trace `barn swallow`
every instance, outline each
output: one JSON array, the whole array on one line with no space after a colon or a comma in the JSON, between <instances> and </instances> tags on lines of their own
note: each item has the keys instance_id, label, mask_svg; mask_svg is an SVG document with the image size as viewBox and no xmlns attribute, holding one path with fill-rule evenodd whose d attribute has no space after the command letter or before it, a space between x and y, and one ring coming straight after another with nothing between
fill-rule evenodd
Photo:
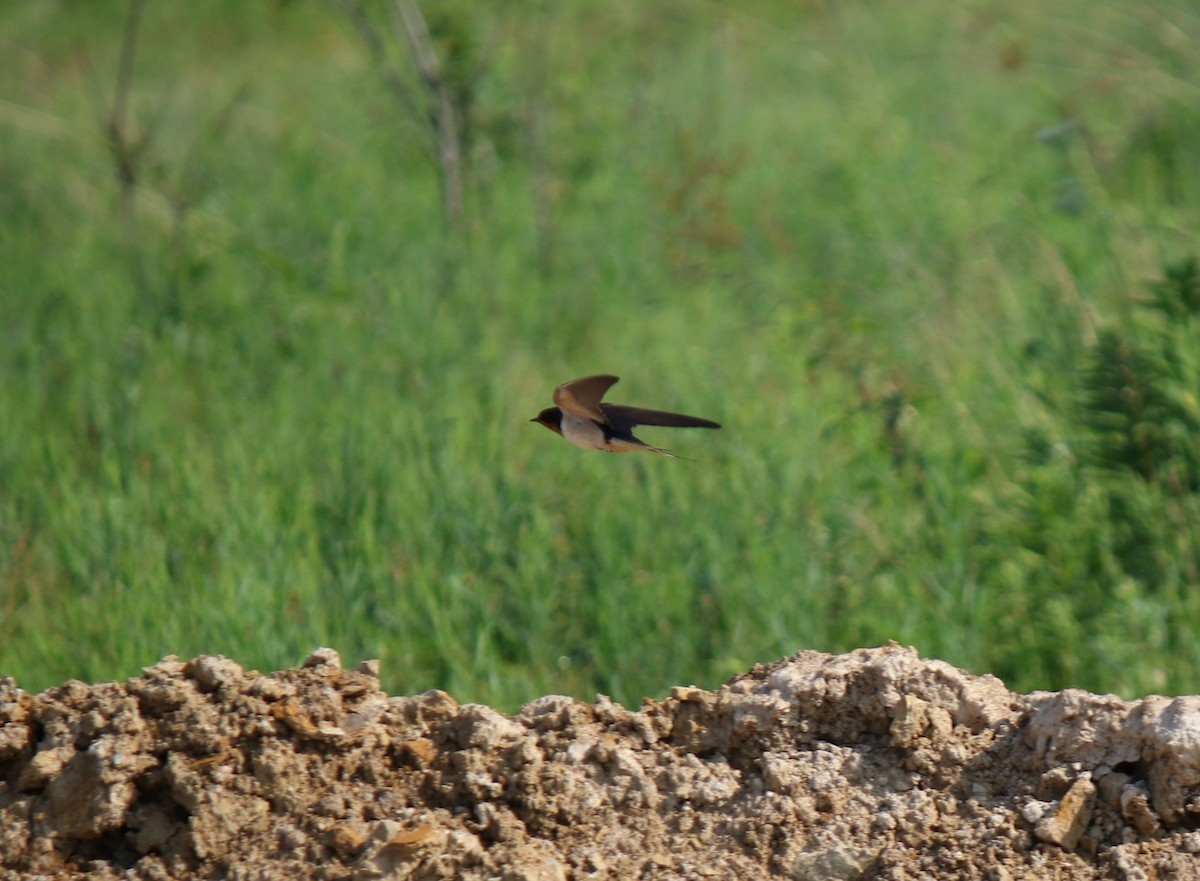
<instances>
[{"instance_id":1,"label":"barn swallow","mask_svg":"<svg viewBox=\"0 0 1200 881\"><path fill-rule=\"evenodd\" d=\"M618 377L610 375L594 375L566 383L554 389L553 400L557 406L545 409L529 421L539 423L579 447L585 449L612 452L650 451L676 458L671 451L646 444L632 434L632 428L638 425L673 427L696 427L716 429L721 427L717 422L685 415L615 404L601 403L603 396L618 381Z\"/></svg>"}]
</instances>

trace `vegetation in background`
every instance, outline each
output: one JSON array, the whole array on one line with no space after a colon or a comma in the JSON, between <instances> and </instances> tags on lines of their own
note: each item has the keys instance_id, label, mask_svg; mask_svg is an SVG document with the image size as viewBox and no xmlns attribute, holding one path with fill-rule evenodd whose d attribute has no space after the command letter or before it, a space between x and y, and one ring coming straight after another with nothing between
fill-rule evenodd
<instances>
[{"instance_id":1,"label":"vegetation in background","mask_svg":"<svg viewBox=\"0 0 1200 881\"><path fill-rule=\"evenodd\" d=\"M1181 0L1130 9L1120 2L744 4L736 10L694 0L479 4L350 0L184 6L111 1L82 8L27 3L0 23L0 644L0 670L28 688L132 675L165 654L223 653L262 669L293 665L317 644L382 661L386 686L399 693L435 688L510 708L547 691L634 701L686 681L711 686L748 666L805 648L838 651L895 640L1021 688L1196 692L1200 644L1200 246L1196 234L1200 196L1200 13ZM699 462L584 454L529 424L557 383L596 371L622 375L611 398L712 416L722 432L672 436L668 445ZM461 196L448 181L447 138L452 136Z\"/></svg>"}]
</instances>

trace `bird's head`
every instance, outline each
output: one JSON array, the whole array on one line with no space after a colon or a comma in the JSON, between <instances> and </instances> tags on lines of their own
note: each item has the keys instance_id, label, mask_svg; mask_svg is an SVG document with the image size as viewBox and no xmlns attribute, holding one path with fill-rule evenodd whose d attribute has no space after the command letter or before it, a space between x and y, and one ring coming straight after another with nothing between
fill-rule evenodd
<instances>
[{"instance_id":1,"label":"bird's head","mask_svg":"<svg viewBox=\"0 0 1200 881\"><path fill-rule=\"evenodd\" d=\"M542 425L552 431L561 435L561 428L562 414L558 407L552 407L543 410L535 417L529 421Z\"/></svg>"}]
</instances>

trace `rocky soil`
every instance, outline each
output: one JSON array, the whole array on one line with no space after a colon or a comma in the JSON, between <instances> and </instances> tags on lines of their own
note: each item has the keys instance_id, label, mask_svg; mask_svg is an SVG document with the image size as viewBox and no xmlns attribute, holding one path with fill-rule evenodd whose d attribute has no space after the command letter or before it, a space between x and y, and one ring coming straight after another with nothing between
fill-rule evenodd
<instances>
[{"instance_id":1,"label":"rocky soil","mask_svg":"<svg viewBox=\"0 0 1200 881\"><path fill-rule=\"evenodd\" d=\"M1078 691L1017 695L993 677L976 677L896 645L838 656L810 652L742 674L716 692L678 686L668 699L630 710L601 697L592 705L553 695L534 700L513 718L440 692L393 698L380 691L374 662L344 671L334 651L318 650L300 668L263 676L222 657L168 658L127 682L92 685L71 681L35 697L0 679L0 878L303 879L753 879L1200 879L1200 696L1125 701Z\"/></svg>"}]
</instances>

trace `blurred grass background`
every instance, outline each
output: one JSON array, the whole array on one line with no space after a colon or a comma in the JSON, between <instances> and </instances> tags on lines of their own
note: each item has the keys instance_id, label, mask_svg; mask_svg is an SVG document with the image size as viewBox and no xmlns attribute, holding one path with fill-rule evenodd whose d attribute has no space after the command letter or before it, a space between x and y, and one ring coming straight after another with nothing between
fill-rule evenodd
<instances>
[{"instance_id":1,"label":"blurred grass background","mask_svg":"<svg viewBox=\"0 0 1200 881\"><path fill-rule=\"evenodd\" d=\"M1190 0L1097 0L741 3L737 9L699 0L427 1L421 4L460 126L465 200L460 219L446 217L425 88L391 5L356 0L185 4L47 2L6 4L0 33L0 670L27 688L129 676L166 654L224 653L261 670L293 666L318 644L383 661L384 685L398 694L436 687L508 709L547 691L636 701L683 682L704 685L802 648L838 651L895 640L1023 690L1074 686L1123 694L1200 692L1200 341L1200 242L1200 12ZM559 382L599 371L623 376L610 399L719 419L721 433L645 430L643 437L699 461L585 454L529 422Z\"/></svg>"}]
</instances>

